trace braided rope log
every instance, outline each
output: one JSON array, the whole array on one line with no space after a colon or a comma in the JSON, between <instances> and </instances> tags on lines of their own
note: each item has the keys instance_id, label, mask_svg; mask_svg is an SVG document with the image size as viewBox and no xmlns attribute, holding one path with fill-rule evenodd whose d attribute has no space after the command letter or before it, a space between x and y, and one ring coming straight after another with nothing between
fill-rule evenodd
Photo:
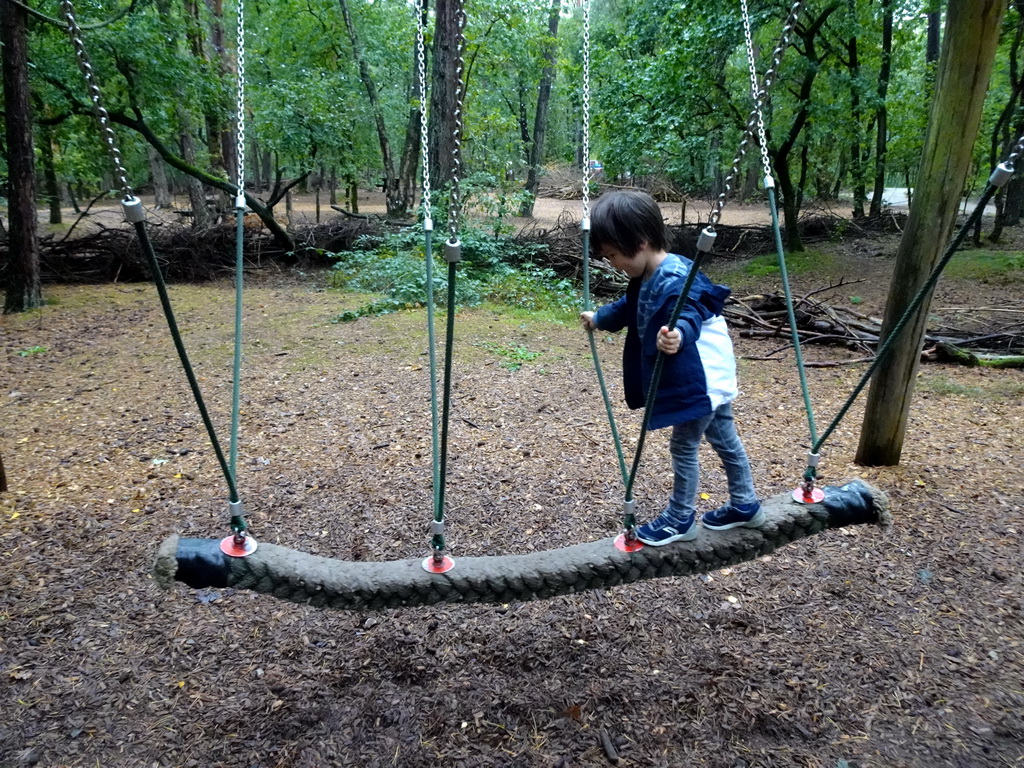
<instances>
[{"instance_id":1,"label":"braided rope log","mask_svg":"<svg viewBox=\"0 0 1024 768\"><path fill-rule=\"evenodd\" d=\"M251 590L289 601L343 610L374 610L445 603L501 603L545 599L560 595L610 587L645 579L707 572L769 554L782 545L834 528L867 523L889 525L891 521L886 494L859 479L838 487L827 487L825 501L809 505L797 504L788 492L763 501L766 523L759 529L741 528L718 532L701 528L696 540L657 547L646 546L631 554L616 549L611 538L555 550L516 555L457 558L455 568L444 574L426 573L419 559L382 562L349 562L320 557L261 542L254 554L239 559L222 554L217 540L170 537L161 544L153 571L155 582L166 589L178 580L193 588L226 587Z\"/></svg>"}]
</instances>

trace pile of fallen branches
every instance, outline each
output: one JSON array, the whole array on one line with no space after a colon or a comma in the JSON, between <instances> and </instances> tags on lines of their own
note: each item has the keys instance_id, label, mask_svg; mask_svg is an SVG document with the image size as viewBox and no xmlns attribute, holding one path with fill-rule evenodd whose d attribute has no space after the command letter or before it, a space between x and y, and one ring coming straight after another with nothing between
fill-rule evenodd
<instances>
[{"instance_id":1,"label":"pile of fallen branches","mask_svg":"<svg viewBox=\"0 0 1024 768\"><path fill-rule=\"evenodd\" d=\"M70 237L70 232L61 236L47 235L40 240L40 267L44 282L84 283L148 281L151 277L148 263L142 252L134 229L122 226L94 226L93 230ZM147 224L149 237L166 280L191 282L206 281L233 273L235 266L235 228L232 221L202 228L152 221ZM328 261L322 253L349 250L360 236L380 233L386 225L371 220L335 218L323 224L303 227L292 232L296 247L290 252L280 247L264 228L247 226L243 231L243 250L246 269L257 269L272 264L328 265ZM5 244L0 244L0 264L6 264Z\"/></svg>"},{"instance_id":2,"label":"pile of fallen branches","mask_svg":"<svg viewBox=\"0 0 1024 768\"><path fill-rule=\"evenodd\" d=\"M926 331L923 359L996 367L1024 367L1024 306L1017 308L976 308L966 307L934 310L931 316L963 318L958 324L948 321ZM805 362L806 367L823 367L871 361L879 345L882 320L847 307L836 307L814 297L859 281L841 281L793 300L797 335L801 344L841 346L861 356L841 361ZM783 294L773 293L731 298L724 314L742 337L780 340L780 345L762 356L748 358L766 360L791 350L793 346L791 325Z\"/></svg>"}]
</instances>

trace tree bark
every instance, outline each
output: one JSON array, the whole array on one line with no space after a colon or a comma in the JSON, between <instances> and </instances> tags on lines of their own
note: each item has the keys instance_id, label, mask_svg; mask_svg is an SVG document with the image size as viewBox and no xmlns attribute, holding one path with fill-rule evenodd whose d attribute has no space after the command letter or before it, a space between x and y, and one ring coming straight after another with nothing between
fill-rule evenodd
<instances>
[{"instance_id":1,"label":"tree bark","mask_svg":"<svg viewBox=\"0 0 1024 768\"><path fill-rule=\"evenodd\" d=\"M455 106L459 66L458 53L459 17L462 12L463 0L437 0L435 7L435 25L432 51L431 84L429 122L429 158L431 186L438 191L450 184L453 174L453 155L455 147Z\"/></svg>"},{"instance_id":2,"label":"tree bark","mask_svg":"<svg viewBox=\"0 0 1024 768\"><path fill-rule=\"evenodd\" d=\"M9 261L4 313L16 313L42 306L36 202L36 191L31 104L28 65L27 12L20 6L4 1L0 6L0 43L2 47L2 74L9 191L8 212L9 221L8 240Z\"/></svg>"},{"instance_id":3,"label":"tree bark","mask_svg":"<svg viewBox=\"0 0 1024 768\"><path fill-rule=\"evenodd\" d=\"M891 76L893 25L893 0L882 0L883 14L883 28L881 58L877 90L876 129L875 168L873 194L870 206L870 215L876 216L881 214L885 186L887 154L887 108L886 103L889 81Z\"/></svg>"},{"instance_id":4,"label":"tree bark","mask_svg":"<svg viewBox=\"0 0 1024 768\"><path fill-rule=\"evenodd\" d=\"M977 134L1005 7L1004 0L950 0L941 56L913 205L899 246L881 336L886 339L936 264L955 224L962 189L970 167L973 144ZM878 371L870 387L856 459L862 465L896 465L900 460L930 304L929 295L894 344L889 360Z\"/></svg>"},{"instance_id":5,"label":"tree bark","mask_svg":"<svg viewBox=\"0 0 1024 768\"><path fill-rule=\"evenodd\" d=\"M853 34L847 42L847 65L850 76L851 106L851 118L854 134L850 147L850 162L852 181L853 203L852 214L854 218L863 218L865 214L866 190L863 169L864 152L862 134L862 114L859 52L857 35ZM856 0L849 0L850 23L856 28Z\"/></svg>"},{"instance_id":6,"label":"tree bark","mask_svg":"<svg viewBox=\"0 0 1024 768\"><path fill-rule=\"evenodd\" d=\"M556 73L557 36L561 10L561 0L552 0L548 22L548 35L544 45L543 57L545 61L538 90L533 132L533 141L530 148L527 179L525 189L529 196L524 202L520 215L526 217L533 217L534 203L539 185L540 170L543 158L551 90Z\"/></svg>"}]
</instances>

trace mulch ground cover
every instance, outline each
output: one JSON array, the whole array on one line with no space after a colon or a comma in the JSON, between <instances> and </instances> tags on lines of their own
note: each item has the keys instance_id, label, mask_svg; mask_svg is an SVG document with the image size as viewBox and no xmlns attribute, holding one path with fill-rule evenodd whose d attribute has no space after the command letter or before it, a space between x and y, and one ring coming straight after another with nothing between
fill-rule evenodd
<instances>
[{"instance_id":1,"label":"mulch ground cover","mask_svg":"<svg viewBox=\"0 0 1024 768\"><path fill-rule=\"evenodd\" d=\"M1021 571L1024 518L1024 377L1020 371L990 371L935 364L922 366L900 467L867 469L853 464L862 410L855 407L825 448L821 474L830 483L861 476L890 495L895 526L836 530L789 546L768 557L698 578L671 578L528 604L445 606L363 614L325 612L234 590L157 590L149 574L157 544L170 533L217 538L228 533L227 493L151 288L143 284L49 287L52 303L38 313L0 319L4 360L0 446L10 485L0 508L0 766L608 766L1007 766L1024 764L1024 620ZM385 560L426 556L431 512L430 404L423 310L334 324L332 318L366 299L322 290L323 277L261 274L247 289L239 484L255 538L338 559ZM474 309L458 313L448 492L449 547L453 557L551 549L612 535L620 525L621 482L584 335L574 327L542 323L521 315ZM808 429L791 360L742 361L737 417L762 495L790 490L804 468ZM182 328L223 441L228 437L233 289L219 283L172 286ZM649 438L637 492L641 519L657 514L672 482L665 433ZM819 423L827 423L864 368L857 364L808 371ZM1014 294L1010 289L964 283L941 288L935 303L991 305ZM875 270L858 290L864 312L884 289L886 271L876 258L844 259L846 275ZM702 508L725 500L725 479L711 452L704 453ZM605 371L618 404L620 338L600 336ZM630 458L640 417L615 406ZM737 339L738 353L758 356L779 343ZM811 348L810 359L844 359L842 349Z\"/></svg>"}]
</instances>

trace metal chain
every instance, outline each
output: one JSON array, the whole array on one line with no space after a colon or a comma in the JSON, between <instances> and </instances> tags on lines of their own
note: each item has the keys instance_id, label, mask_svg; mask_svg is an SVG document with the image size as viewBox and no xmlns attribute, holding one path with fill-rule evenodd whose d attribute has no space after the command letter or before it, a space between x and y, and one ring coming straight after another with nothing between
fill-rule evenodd
<instances>
[{"instance_id":1,"label":"metal chain","mask_svg":"<svg viewBox=\"0 0 1024 768\"><path fill-rule=\"evenodd\" d=\"M457 41L456 45L455 122L453 134L454 144L452 152L452 179L449 210L449 225L450 241L458 241L459 218L461 211L461 197L460 190L462 137L464 124L463 117L465 50L466 44L464 31L467 19L463 2L460 0L460 5L456 20L457 27L456 32Z\"/></svg>"},{"instance_id":2,"label":"metal chain","mask_svg":"<svg viewBox=\"0 0 1024 768\"><path fill-rule=\"evenodd\" d=\"M759 88L754 83L755 105L749 115L741 142L730 171L725 180L723 190L719 195L709 220L709 228L712 232L719 221L734 179L745 156L747 146L755 131L759 131L759 137L766 152L763 121L760 117L761 111L761 99L769 92L779 68L783 54L788 44L789 38L803 4L803 0L794 0L784 25L780 40L772 55L772 63L763 80L763 87ZM752 56L752 45L750 41L748 29L749 21L746 11L746 1L741 0L748 43ZM770 166L765 158L767 172L766 177L770 175Z\"/></svg>"},{"instance_id":3,"label":"metal chain","mask_svg":"<svg viewBox=\"0 0 1024 768\"><path fill-rule=\"evenodd\" d=\"M759 84L747 0L741 0L742 16L752 99L757 118L757 129L762 161L764 180L772 176L764 123L762 97L764 93Z\"/></svg>"},{"instance_id":4,"label":"metal chain","mask_svg":"<svg viewBox=\"0 0 1024 768\"><path fill-rule=\"evenodd\" d=\"M1013 150L1008 157L1006 163L1011 169L1015 169L1016 163L1017 160L1024 151L1024 135L1022 135L1015 144Z\"/></svg>"},{"instance_id":5,"label":"metal chain","mask_svg":"<svg viewBox=\"0 0 1024 768\"><path fill-rule=\"evenodd\" d=\"M427 103L426 61L425 44L425 30L422 7L418 3L415 10L416 15L417 35L416 41L417 49L417 62L419 82L420 117L422 167L422 202L425 222L432 220L428 138Z\"/></svg>"},{"instance_id":6,"label":"metal chain","mask_svg":"<svg viewBox=\"0 0 1024 768\"><path fill-rule=\"evenodd\" d=\"M245 38L244 15L244 0L238 0L237 21L237 41L236 45L237 71L236 110L237 108L236 170L237 194L244 199L245 179L245 142L246 138L245 127Z\"/></svg>"},{"instance_id":7,"label":"metal chain","mask_svg":"<svg viewBox=\"0 0 1024 768\"><path fill-rule=\"evenodd\" d=\"M582 95L582 109L583 113L582 138L583 179L582 196L582 213L583 221L588 222L590 215L590 206L589 187L591 179L590 150L590 102L591 98L590 85L590 39L591 31L590 0L583 0L583 72Z\"/></svg>"},{"instance_id":8,"label":"metal chain","mask_svg":"<svg viewBox=\"0 0 1024 768\"><path fill-rule=\"evenodd\" d=\"M95 79L93 70L83 43L81 30L76 20L74 7L71 0L62 0L62 8L68 31L75 50L78 65L85 79L94 111L100 123L102 134L113 161L116 178L120 184L123 201L134 198L133 190L128 181L121 155L116 143L116 137L110 123L109 113L102 104L100 91Z\"/></svg>"}]
</instances>

